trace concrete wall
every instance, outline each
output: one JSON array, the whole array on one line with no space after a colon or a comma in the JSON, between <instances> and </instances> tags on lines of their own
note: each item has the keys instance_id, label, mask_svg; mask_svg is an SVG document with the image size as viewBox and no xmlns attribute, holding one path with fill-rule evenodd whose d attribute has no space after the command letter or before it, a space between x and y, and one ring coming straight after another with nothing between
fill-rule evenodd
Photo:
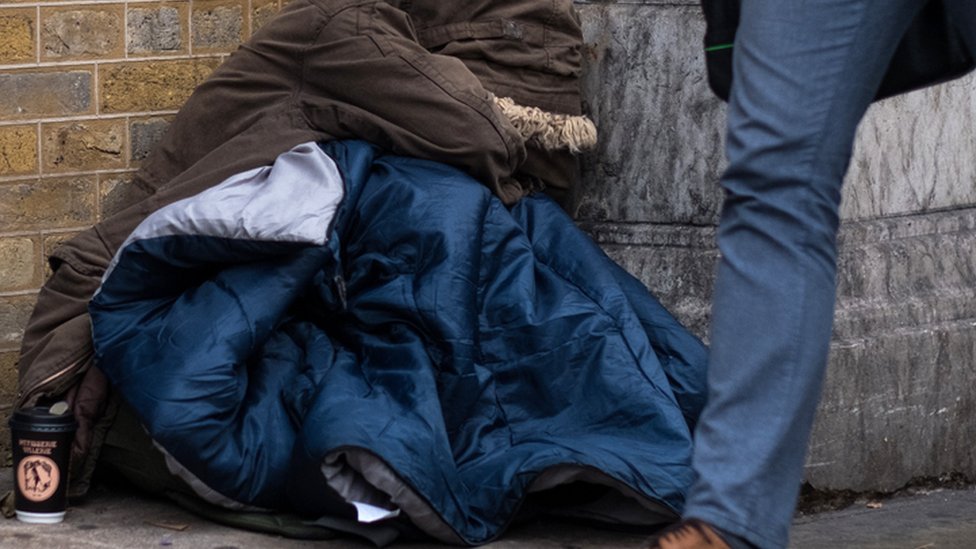
<instances>
[{"instance_id":1,"label":"concrete wall","mask_svg":"<svg viewBox=\"0 0 976 549\"><path fill-rule=\"evenodd\" d=\"M976 383L976 90L976 77L970 77L873 105L862 126L843 198L837 317L828 376L806 470L807 480L821 489L892 490L915 478L958 471L976 479ZM704 28L697 1L580 2L587 45L585 95L601 133L599 149L588 157L578 219L613 257L641 279L696 332L706 337L714 262L717 256L713 239L721 198L716 182L723 166L724 104L712 97L706 83L700 43Z\"/></svg>"},{"instance_id":2,"label":"concrete wall","mask_svg":"<svg viewBox=\"0 0 976 549\"><path fill-rule=\"evenodd\" d=\"M878 104L865 122L845 195L838 319L828 382L809 462L808 478L820 488L891 489L914 477L956 471L976 476L976 464L968 442L975 439L973 371L976 366L976 171L975 79L971 78ZM61 1L0 1L0 416L8 413L15 385L15 363L21 334L47 270L43 259L57 244L125 203L127 181L189 93L232 49L278 10L279 0ZM696 0L631 0L579 3L587 41L585 95L601 133L600 149L586 159L579 219L609 253L652 288L691 327L704 336L715 253L713 237L721 196L715 182L721 169L724 105L712 97L705 83L700 44L703 26ZM0 449L6 454L6 424L0 425Z\"/></svg>"}]
</instances>

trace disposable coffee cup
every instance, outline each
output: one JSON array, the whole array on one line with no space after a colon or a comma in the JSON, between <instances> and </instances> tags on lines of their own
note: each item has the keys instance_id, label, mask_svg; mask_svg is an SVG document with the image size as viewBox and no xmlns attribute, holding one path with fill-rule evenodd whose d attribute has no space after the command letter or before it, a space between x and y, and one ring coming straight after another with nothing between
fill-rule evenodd
<instances>
[{"instance_id":1,"label":"disposable coffee cup","mask_svg":"<svg viewBox=\"0 0 976 549\"><path fill-rule=\"evenodd\" d=\"M67 504L67 486L70 451L77 425L74 417L66 403L61 402L50 406L39 406L16 410L10 418L9 425L11 429L14 470L15 509L18 520L33 523L57 523L63 520Z\"/></svg>"}]
</instances>

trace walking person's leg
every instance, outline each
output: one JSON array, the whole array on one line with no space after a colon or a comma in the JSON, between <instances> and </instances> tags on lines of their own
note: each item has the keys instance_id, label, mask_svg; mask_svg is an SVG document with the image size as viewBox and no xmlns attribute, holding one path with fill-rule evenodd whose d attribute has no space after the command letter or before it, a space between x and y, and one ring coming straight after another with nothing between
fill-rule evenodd
<instances>
[{"instance_id":1,"label":"walking person's leg","mask_svg":"<svg viewBox=\"0 0 976 549\"><path fill-rule=\"evenodd\" d=\"M693 465L698 477L690 493L684 518L696 518L762 548L785 546L799 488L806 449L825 370L835 298L835 243L842 180L848 166L856 127L870 103L900 37L924 2L920 0L744 0L734 54L734 81L729 105L728 168L721 181L727 194L717 237L721 255L713 303L708 382L708 402L696 431Z\"/></svg>"}]
</instances>

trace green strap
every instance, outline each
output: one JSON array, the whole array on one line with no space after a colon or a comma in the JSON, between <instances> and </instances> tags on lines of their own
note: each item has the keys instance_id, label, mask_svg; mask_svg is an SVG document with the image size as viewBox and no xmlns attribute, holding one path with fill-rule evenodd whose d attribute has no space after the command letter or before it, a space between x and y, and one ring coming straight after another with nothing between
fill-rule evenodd
<instances>
[{"instance_id":1,"label":"green strap","mask_svg":"<svg viewBox=\"0 0 976 549\"><path fill-rule=\"evenodd\" d=\"M705 48L704 52L711 52L728 49L732 49L735 43L726 43L724 44L720 44L708 47Z\"/></svg>"}]
</instances>

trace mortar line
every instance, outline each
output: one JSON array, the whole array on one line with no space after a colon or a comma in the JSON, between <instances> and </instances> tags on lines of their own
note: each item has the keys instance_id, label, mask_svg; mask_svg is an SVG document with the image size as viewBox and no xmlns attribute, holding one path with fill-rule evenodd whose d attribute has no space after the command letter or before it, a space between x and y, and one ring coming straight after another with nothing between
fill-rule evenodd
<instances>
[{"instance_id":1,"label":"mortar line","mask_svg":"<svg viewBox=\"0 0 976 549\"><path fill-rule=\"evenodd\" d=\"M39 179L42 171L43 158L42 145L43 147L42 130L42 124L39 120L36 124L36 154L35 156L37 164L37 175Z\"/></svg>"},{"instance_id":2,"label":"mortar line","mask_svg":"<svg viewBox=\"0 0 976 549\"><path fill-rule=\"evenodd\" d=\"M131 133L132 119L132 115L126 117L124 127L125 125L125 139L123 151L125 164L126 168L131 169L132 149L132 137Z\"/></svg>"},{"instance_id":3,"label":"mortar line","mask_svg":"<svg viewBox=\"0 0 976 549\"><path fill-rule=\"evenodd\" d=\"M95 171L56 172L41 174L42 175L0 176L0 184L16 183L41 180L48 180L71 177L88 176L96 176L100 174L118 174L133 173L139 170L136 168L108 168Z\"/></svg>"},{"instance_id":4,"label":"mortar line","mask_svg":"<svg viewBox=\"0 0 976 549\"><path fill-rule=\"evenodd\" d=\"M33 295L37 295L39 292L39 287L34 289L24 290L4 291L0 292L0 297L16 297Z\"/></svg>"},{"instance_id":5,"label":"mortar line","mask_svg":"<svg viewBox=\"0 0 976 549\"><path fill-rule=\"evenodd\" d=\"M217 59L228 53L224 52L204 52L199 54L192 54L152 55L132 57L127 57L116 59L84 60L54 61L47 61L34 63L6 64L0 64L0 71L5 71L23 69L34 69L57 68L75 66L82 67L93 64L117 64L133 62L191 60L212 58ZM188 49L192 44L188 44Z\"/></svg>"},{"instance_id":6,"label":"mortar line","mask_svg":"<svg viewBox=\"0 0 976 549\"><path fill-rule=\"evenodd\" d=\"M90 0L56 0L58 1L42 2L33 1L31 2L24 2L7 4L0 6L0 11L7 9L21 9L33 7L81 7L102 6L107 6L124 3L120 1L108 1L96 0L93 2ZM129 0L125 3L142 4L157 4L164 0Z\"/></svg>"},{"instance_id":7,"label":"mortar line","mask_svg":"<svg viewBox=\"0 0 976 549\"><path fill-rule=\"evenodd\" d=\"M193 33L193 20L194 4L193 0L188 0L187 5L187 54L191 56L193 55L194 46Z\"/></svg>"},{"instance_id":8,"label":"mortar line","mask_svg":"<svg viewBox=\"0 0 976 549\"><path fill-rule=\"evenodd\" d=\"M123 2L123 59L129 60L129 32L128 21L129 7L130 1Z\"/></svg>"},{"instance_id":9,"label":"mortar line","mask_svg":"<svg viewBox=\"0 0 976 549\"><path fill-rule=\"evenodd\" d=\"M41 53L41 26L42 22L41 17L41 6L37 4L35 18L36 16L35 37L36 50L35 55L35 65L40 65L42 56Z\"/></svg>"},{"instance_id":10,"label":"mortar line","mask_svg":"<svg viewBox=\"0 0 976 549\"><path fill-rule=\"evenodd\" d=\"M96 61L94 65L92 83L92 93L94 97L94 101L95 107L94 112L95 116L100 118L101 112L101 95L99 92L99 80L100 64Z\"/></svg>"},{"instance_id":11,"label":"mortar line","mask_svg":"<svg viewBox=\"0 0 976 549\"><path fill-rule=\"evenodd\" d=\"M28 237L36 237L41 236L40 230L36 230L32 231L18 231L0 232L0 238Z\"/></svg>"},{"instance_id":12,"label":"mortar line","mask_svg":"<svg viewBox=\"0 0 976 549\"><path fill-rule=\"evenodd\" d=\"M95 222L96 224L101 221L101 206L102 184L103 180L100 173L95 173Z\"/></svg>"},{"instance_id":13,"label":"mortar line","mask_svg":"<svg viewBox=\"0 0 976 549\"><path fill-rule=\"evenodd\" d=\"M90 225L82 227L75 227L44 229L41 230L41 235L44 236L70 233L77 232L81 230L85 230L90 227Z\"/></svg>"},{"instance_id":14,"label":"mortar line","mask_svg":"<svg viewBox=\"0 0 976 549\"><path fill-rule=\"evenodd\" d=\"M85 230L91 227L91 225L85 225L87 226L71 227L63 227L48 229L37 229L29 231L25 230L15 231L0 231L0 238L27 237L43 237L51 235L68 234Z\"/></svg>"},{"instance_id":15,"label":"mortar line","mask_svg":"<svg viewBox=\"0 0 976 549\"><path fill-rule=\"evenodd\" d=\"M245 31L245 36L242 42L248 40L253 34L253 22L250 16L253 12L253 0L246 0L247 20L247 27Z\"/></svg>"},{"instance_id":16,"label":"mortar line","mask_svg":"<svg viewBox=\"0 0 976 549\"><path fill-rule=\"evenodd\" d=\"M37 123L45 124L52 123L70 122L100 120L112 120L120 118L131 117L146 118L175 115L178 110L164 110L162 111L130 112L118 113L109 113L96 116L93 114L44 118L34 118L19 120L0 120L0 126L8 126L29 125Z\"/></svg>"},{"instance_id":17,"label":"mortar line","mask_svg":"<svg viewBox=\"0 0 976 549\"><path fill-rule=\"evenodd\" d=\"M37 137L38 135L37 152L37 175L39 180L45 175L44 162L46 156L43 150L43 138L42 134L43 128L43 123L38 120Z\"/></svg>"}]
</instances>

